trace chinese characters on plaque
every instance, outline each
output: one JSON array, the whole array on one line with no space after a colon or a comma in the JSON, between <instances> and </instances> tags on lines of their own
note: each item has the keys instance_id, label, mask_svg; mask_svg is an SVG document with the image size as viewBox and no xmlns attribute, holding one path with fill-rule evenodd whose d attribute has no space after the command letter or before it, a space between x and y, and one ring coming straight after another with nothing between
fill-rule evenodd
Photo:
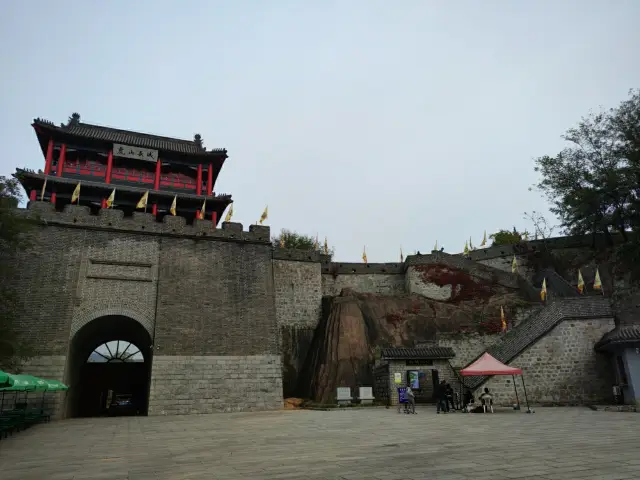
<instances>
[{"instance_id":1,"label":"chinese characters on plaque","mask_svg":"<svg viewBox=\"0 0 640 480\"><path fill-rule=\"evenodd\" d=\"M155 162L158 158L158 151L156 150L149 149L118 144L113 143L113 152L114 156L134 159L145 160Z\"/></svg>"}]
</instances>

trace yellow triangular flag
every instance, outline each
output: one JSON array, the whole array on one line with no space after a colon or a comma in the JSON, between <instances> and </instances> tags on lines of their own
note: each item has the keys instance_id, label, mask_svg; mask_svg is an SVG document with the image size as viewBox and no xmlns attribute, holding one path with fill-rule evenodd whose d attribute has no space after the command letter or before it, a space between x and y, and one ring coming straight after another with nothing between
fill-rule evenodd
<instances>
[{"instance_id":1,"label":"yellow triangular flag","mask_svg":"<svg viewBox=\"0 0 640 480\"><path fill-rule=\"evenodd\" d=\"M545 301L547 294L546 278L543 278L543 280L542 287L540 292L541 300L544 301Z\"/></svg>"},{"instance_id":2,"label":"yellow triangular flag","mask_svg":"<svg viewBox=\"0 0 640 480\"><path fill-rule=\"evenodd\" d=\"M500 307L501 317L501 324L502 330L503 332L507 330L507 324L505 314L502 306Z\"/></svg>"},{"instance_id":3,"label":"yellow triangular flag","mask_svg":"<svg viewBox=\"0 0 640 480\"><path fill-rule=\"evenodd\" d=\"M514 254L512 262L512 273L516 273L518 269L516 256Z\"/></svg>"},{"instance_id":4,"label":"yellow triangular flag","mask_svg":"<svg viewBox=\"0 0 640 480\"><path fill-rule=\"evenodd\" d=\"M177 198L175 195L171 205L170 210L171 215L176 216Z\"/></svg>"},{"instance_id":5,"label":"yellow triangular flag","mask_svg":"<svg viewBox=\"0 0 640 480\"><path fill-rule=\"evenodd\" d=\"M116 189L113 189L113 190L108 198L106 202L107 208L112 208L113 205L115 200L115 195Z\"/></svg>"},{"instance_id":6,"label":"yellow triangular flag","mask_svg":"<svg viewBox=\"0 0 640 480\"><path fill-rule=\"evenodd\" d=\"M260 218L259 223L261 226L266 219L267 221L268 215L268 205L264 210Z\"/></svg>"},{"instance_id":7,"label":"yellow triangular flag","mask_svg":"<svg viewBox=\"0 0 640 480\"><path fill-rule=\"evenodd\" d=\"M436 251L438 251L438 241L436 240L433 250Z\"/></svg>"},{"instance_id":8,"label":"yellow triangular flag","mask_svg":"<svg viewBox=\"0 0 640 480\"><path fill-rule=\"evenodd\" d=\"M578 282L577 287L581 295L582 294L584 293L584 289L585 283L582 275L580 269L578 271Z\"/></svg>"},{"instance_id":9,"label":"yellow triangular flag","mask_svg":"<svg viewBox=\"0 0 640 480\"><path fill-rule=\"evenodd\" d=\"M324 254L327 255L329 254L328 240L326 236L324 242Z\"/></svg>"},{"instance_id":10,"label":"yellow triangular flag","mask_svg":"<svg viewBox=\"0 0 640 480\"><path fill-rule=\"evenodd\" d=\"M39 200L43 201L46 188L47 183L47 179L45 178L41 192L41 199Z\"/></svg>"},{"instance_id":11,"label":"yellow triangular flag","mask_svg":"<svg viewBox=\"0 0 640 480\"><path fill-rule=\"evenodd\" d=\"M205 219L206 207L206 198L203 202L200 212L199 217L202 221L203 220Z\"/></svg>"},{"instance_id":12,"label":"yellow triangular flag","mask_svg":"<svg viewBox=\"0 0 640 480\"><path fill-rule=\"evenodd\" d=\"M319 250L319 246L318 233L315 238L313 246L314 250Z\"/></svg>"},{"instance_id":13,"label":"yellow triangular flag","mask_svg":"<svg viewBox=\"0 0 640 480\"><path fill-rule=\"evenodd\" d=\"M599 272L599 270L597 267L596 271L594 283L593 288L595 290L602 290L602 284Z\"/></svg>"},{"instance_id":14,"label":"yellow triangular flag","mask_svg":"<svg viewBox=\"0 0 640 480\"><path fill-rule=\"evenodd\" d=\"M80 196L80 192L81 186L80 181L75 188L72 194L71 201L72 204L78 201Z\"/></svg>"},{"instance_id":15,"label":"yellow triangular flag","mask_svg":"<svg viewBox=\"0 0 640 480\"><path fill-rule=\"evenodd\" d=\"M279 244L280 248L285 248L285 241L284 234L281 234Z\"/></svg>"},{"instance_id":16,"label":"yellow triangular flag","mask_svg":"<svg viewBox=\"0 0 640 480\"><path fill-rule=\"evenodd\" d=\"M226 222L231 222L231 221L233 214L233 203L231 203L224 220Z\"/></svg>"},{"instance_id":17,"label":"yellow triangular flag","mask_svg":"<svg viewBox=\"0 0 640 480\"><path fill-rule=\"evenodd\" d=\"M486 231L485 229L483 239L480 245L480 247L485 247L487 242L487 238Z\"/></svg>"},{"instance_id":18,"label":"yellow triangular flag","mask_svg":"<svg viewBox=\"0 0 640 480\"><path fill-rule=\"evenodd\" d=\"M401 263L404 262L403 250L401 246L400 248L400 259Z\"/></svg>"},{"instance_id":19,"label":"yellow triangular flag","mask_svg":"<svg viewBox=\"0 0 640 480\"><path fill-rule=\"evenodd\" d=\"M463 253L464 255L468 255L469 253L469 249L467 241L465 241L465 243Z\"/></svg>"},{"instance_id":20,"label":"yellow triangular flag","mask_svg":"<svg viewBox=\"0 0 640 480\"><path fill-rule=\"evenodd\" d=\"M363 247L363 250L362 259L365 264L369 263L367 261L366 247L367 246Z\"/></svg>"},{"instance_id":21,"label":"yellow triangular flag","mask_svg":"<svg viewBox=\"0 0 640 480\"><path fill-rule=\"evenodd\" d=\"M146 191L143 195L138 202L136 206L136 209L140 209L142 208L146 209L148 200L149 192L150 191Z\"/></svg>"}]
</instances>

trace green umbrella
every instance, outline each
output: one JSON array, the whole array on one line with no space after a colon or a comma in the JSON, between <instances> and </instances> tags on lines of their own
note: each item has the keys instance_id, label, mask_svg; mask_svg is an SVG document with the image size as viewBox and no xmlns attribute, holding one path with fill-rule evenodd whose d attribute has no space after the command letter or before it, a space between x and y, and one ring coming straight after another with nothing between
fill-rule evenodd
<instances>
[{"instance_id":1,"label":"green umbrella","mask_svg":"<svg viewBox=\"0 0 640 480\"><path fill-rule=\"evenodd\" d=\"M5 372L0 370L0 387L4 387L9 385L9 374L5 373Z\"/></svg>"},{"instance_id":2,"label":"green umbrella","mask_svg":"<svg viewBox=\"0 0 640 480\"><path fill-rule=\"evenodd\" d=\"M46 390L46 382L38 378L34 377L30 375L21 375L9 374L9 382L11 386L18 390L25 391L42 391Z\"/></svg>"},{"instance_id":3,"label":"green umbrella","mask_svg":"<svg viewBox=\"0 0 640 480\"><path fill-rule=\"evenodd\" d=\"M47 385L47 390L50 391L64 391L68 390L68 386L57 380L45 380L47 379L43 380Z\"/></svg>"}]
</instances>

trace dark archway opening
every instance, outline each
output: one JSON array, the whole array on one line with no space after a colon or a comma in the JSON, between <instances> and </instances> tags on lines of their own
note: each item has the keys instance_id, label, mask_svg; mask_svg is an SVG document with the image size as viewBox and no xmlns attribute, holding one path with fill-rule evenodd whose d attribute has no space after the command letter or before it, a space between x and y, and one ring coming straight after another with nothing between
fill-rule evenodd
<instances>
[{"instance_id":1,"label":"dark archway opening","mask_svg":"<svg viewBox=\"0 0 640 480\"><path fill-rule=\"evenodd\" d=\"M96 319L81 328L73 338L70 347L69 370L68 375L70 387L67 399L67 417L89 417L113 415L147 415L152 352L150 335L140 323L130 318L122 316L105 316Z\"/></svg>"}]
</instances>

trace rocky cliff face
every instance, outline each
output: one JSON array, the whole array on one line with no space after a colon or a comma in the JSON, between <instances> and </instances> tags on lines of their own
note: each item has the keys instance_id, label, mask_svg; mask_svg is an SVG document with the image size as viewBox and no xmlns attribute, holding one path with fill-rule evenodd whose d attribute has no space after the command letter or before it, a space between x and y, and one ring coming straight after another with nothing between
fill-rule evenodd
<instances>
[{"instance_id":1,"label":"rocky cliff face","mask_svg":"<svg viewBox=\"0 0 640 480\"><path fill-rule=\"evenodd\" d=\"M527 303L519 291L475 279L462 272L435 266L432 272L424 270L424 279L440 287L450 286L452 294L441 301L426 298L420 295L401 295L390 296L359 293L345 288L337 297L326 297L323 317L315 331L304 365L298 377L298 391L301 396L320 402L329 402L334 398L337 386L350 386L354 392L359 385L373 385L372 367L381 348L395 346L413 347L419 344L436 343L439 333L470 332L495 333L500 330L500 306L504 307L508 316Z\"/></svg>"}]
</instances>

